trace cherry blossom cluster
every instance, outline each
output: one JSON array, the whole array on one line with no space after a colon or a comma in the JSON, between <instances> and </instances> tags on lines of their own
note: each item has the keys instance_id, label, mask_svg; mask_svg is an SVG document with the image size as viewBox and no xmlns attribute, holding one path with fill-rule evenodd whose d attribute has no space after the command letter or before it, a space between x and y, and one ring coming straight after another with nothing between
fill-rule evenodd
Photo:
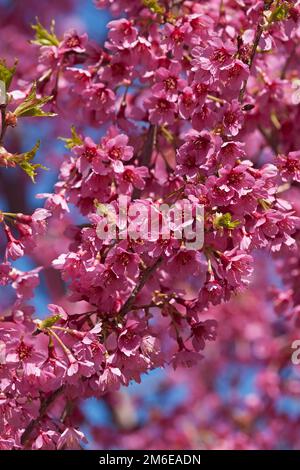
<instances>
[{"instance_id":1,"label":"cherry blossom cluster","mask_svg":"<svg viewBox=\"0 0 300 470\"><path fill-rule=\"evenodd\" d=\"M298 310L299 248L300 211L296 203L300 173L299 110L297 93L300 23L300 2L280 0L194 2L170 0L97 0L96 7L110 9L118 18L109 22L106 43L101 46L90 40L87 34L71 30L59 36L53 21L48 28L38 20L33 26L34 38L29 49L38 52L38 63L32 58L34 73L18 77L18 65L0 61L0 78L6 87L5 102L1 106L0 167L20 169L33 180L46 167L33 162L39 147L39 142L29 151L16 151L6 137L26 118L50 118L53 136L63 129L70 134L59 135L66 148L53 191L36 195L46 203L31 214L0 210L0 220L5 247L0 269L0 284L15 297L0 321L0 407L2 416L0 449L69 449L84 446L87 439L79 428L78 404L83 398L108 396L133 381L140 382L142 375L156 368L201 366L206 360L205 349L226 322L224 304L248 286L256 272L254 255L259 250L272 253L288 290L266 289L278 312ZM125 197L129 209L137 202L146 209L158 212L161 204L203 206L204 246L192 249L176 236L174 223L170 223L170 237L120 236L101 238L99 231L111 218L107 205L114 207L117 214L119 197ZM30 304L39 283L39 274L47 269L64 285L64 294L53 296L47 312L36 311ZM17 269L12 262L27 254L41 265L27 273ZM43 252L44 244L51 244L55 234L60 243ZM143 219L136 213L137 224L143 225Z\"/></svg>"}]
</instances>

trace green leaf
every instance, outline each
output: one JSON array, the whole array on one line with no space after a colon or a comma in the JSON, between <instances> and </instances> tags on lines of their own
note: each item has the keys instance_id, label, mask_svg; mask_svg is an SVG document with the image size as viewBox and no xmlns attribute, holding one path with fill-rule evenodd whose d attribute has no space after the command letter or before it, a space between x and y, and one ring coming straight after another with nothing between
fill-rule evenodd
<instances>
[{"instance_id":1,"label":"green leaf","mask_svg":"<svg viewBox=\"0 0 300 470\"><path fill-rule=\"evenodd\" d=\"M61 140L65 142L66 143L65 147L69 149L71 149L76 146L84 144L81 138L77 132L74 126L72 126L71 129L71 136L72 137L68 138L59 137L59 140Z\"/></svg>"},{"instance_id":2,"label":"green leaf","mask_svg":"<svg viewBox=\"0 0 300 470\"><path fill-rule=\"evenodd\" d=\"M217 213L214 218L213 223L214 227L218 229L223 229L225 228L229 230L233 230L236 228L240 225L240 221L237 220L233 221L230 213L220 214L222 213Z\"/></svg>"},{"instance_id":3,"label":"green leaf","mask_svg":"<svg viewBox=\"0 0 300 470\"><path fill-rule=\"evenodd\" d=\"M35 182L35 178L37 174L37 168L41 168L42 169L47 170L47 168L40 164L35 164L31 163L35 156L40 145L40 141L38 141L35 145L30 151L20 154L14 155L12 159L16 164L20 166L25 173L31 178L33 182Z\"/></svg>"},{"instance_id":4,"label":"green leaf","mask_svg":"<svg viewBox=\"0 0 300 470\"><path fill-rule=\"evenodd\" d=\"M32 28L35 32L35 39L30 42L41 46L58 46L60 42L55 33L55 21L53 20L51 21L50 32L39 22L38 18L36 18L36 24L31 25Z\"/></svg>"},{"instance_id":5,"label":"green leaf","mask_svg":"<svg viewBox=\"0 0 300 470\"><path fill-rule=\"evenodd\" d=\"M283 21L287 18L289 14L290 6L285 0L282 4L278 5L272 13L270 19L270 23L274 22Z\"/></svg>"},{"instance_id":6,"label":"green leaf","mask_svg":"<svg viewBox=\"0 0 300 470\"><path fill-rule=\"evenodd\" d=\"M37 98L36 93L36 83L34 83L28 95L22 103L15 109L14 114L18 117L48 117L55 116L55 113L49 113L42 110L43 106L49 102L52 98L52 96L48 96L40 98Z\"/></svg>"},{"instance_id":7,"label":"green leaf","mask_svg":"<svg viewBox=\"0 0 300 470\"><path fill-rule=\"evenodd\" d=\"M13 77L16 71L16 67L17 61L15 63L13 67L7 67L6 62L4 59L0 59L0 81L4 82L5 83L6 91L8 90L11 83Z\"/></svg>"}]
</instances>

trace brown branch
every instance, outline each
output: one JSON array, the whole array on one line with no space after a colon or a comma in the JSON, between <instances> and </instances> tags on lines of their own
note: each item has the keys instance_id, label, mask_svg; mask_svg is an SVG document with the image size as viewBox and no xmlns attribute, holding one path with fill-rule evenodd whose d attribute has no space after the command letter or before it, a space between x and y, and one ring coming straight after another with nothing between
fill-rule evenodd
<instances>
[{"instance_id":1,"label":"brown branch","mask_svg":"<svg viewBox=\"0 0 300 470\"><path fill-rule=\"evenodd\" d=\"M40 423L43 418L47 412L49 407L50 407L59 395L63 392L65 386L61 386L42 401L40 408L39 415L36 419L31 420L29 424L24 431L21 437L21 444L25 446L28 442L34 430Z\"/></svg>"},{"instance_id":2,"label":"brown branch","mask_svg":"<svg viewBox=\"0 0 300 470\"><path fill-rule=\"evenodd\" d=\"M4 136L7 128L6 119L6 104L2 104L0 107L1 107L1 128L0 141L0 145L4 144L3 143Z\"/></svg>"},{"instance_id":3,"label":"brown branch","mask_svg":"<svg viewBox=\"0 0 300 470\"><path fill-rule=\"evenodd\" d=\"M140 165L144 165L147 166L150 164L151 158L154 148L156 144L157 134L157 126L151 125L150 125L145 143L141 156L139 161Z\"/></svg>"},{"instance_id":4,"label":"brown branch","mask_svg":"<svg viewBox=\"0 0 300 470\"><path fill-rule=\"evenodd\" d=\"M162 257L159 257L152 266L150 266L144 270L144 271L141 276L140 280L133 290L131 294L121 309L119 313L120 316L125 316L131 309L134 304L135 301L138 294L142 289L149 278L161 263L163 259Z\"/></svg>"},{"instance_id":5,"label":"brown branch","mask_svg":"<svg viewBox=\"0 0 300 470\"><path fill-rule=\"evenodd\" d=\"M278 149L278 145L276 141L274 139L262 126L258 126L258 129L264 138L269 147L273 150L276 155L279 153Z\"/></svg>"},{"instance_id":6,"label":"brown branch","mask_svg":"<svg viewBox=\"0 0 300 470\"><path fill-rule=\"evenodd\" d=\"M141 165L149 167L150 165L151 159L153 152L154 149L156 145L157 135L157 126L155 126L151 124L149 128L143 148L141 154L139 158L139 165ZM136 188L135 188L132 195L132 199L138 199L140 196L141 192L142 191Z\"/></svg>"}]
</instances>

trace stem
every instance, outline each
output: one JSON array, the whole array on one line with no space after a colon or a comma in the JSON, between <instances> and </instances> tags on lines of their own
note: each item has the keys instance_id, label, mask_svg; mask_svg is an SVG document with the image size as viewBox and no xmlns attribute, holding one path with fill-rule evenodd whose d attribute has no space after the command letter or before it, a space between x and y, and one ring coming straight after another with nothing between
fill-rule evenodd
<instances>
[{"instance_id":1,"label":"stem","mask_svg":"<svg viewBox=\"0 0 300 470\"><path fill-rule=\"evenodd\" d=\"M225 102L226 101L222 99L209 94L205 97L208 99L215 102L219 103L223 105Z\"/></svg>"},{"instance_id":2,"label":"stem","mask_svg":"<svg viewBox=\"0 0 300 470\"><path fill-rule=\"evenodd\" d=\"M150 163L151 158L153 150L156 144L157 134L157 126L151 125L150 125L147 136L141 156L140 160L139 161L140 165L143 165L148 166Z\"/></svg>"},{"instance_id":3,"label":"stem","mask_svg":"<svg viewBox=\"0 0 300 470\"><path fill-rule=\"evenodd\" d=\"M63 411L61 418L61 423L65 423L65 422L69 417L72 413L74 408L74 402L70 400L68 400Z\"/></svg>"},{"instance_id":4,"label":"stem","mask_svg":"<svg viewBox=\"0 0 300 470\"><path fill-rule=\"evenodd\" d=\"M224 0L220 0L219 13L219 17L218 21L219 23L221 19L225 12Z\"/></svg>"},{"instance_id":5,"label":"stem","mask_svg":"<svg viewBox=\"0 0 300 470\"><path fill-rule=\"evenodd\" d=\"M136 285L131 294L121 309L119 313L119 316L125 316L131 309L135 301L138 294L144 286L146 282L162 261L164 259L160 256L151 267L146 268L142 275L138 284Z\"/></svg>"},{"instance_id":6,"label":"stem","mask_svg":"<svg viewBox=\"0 0 300 470\"><path fill-rule=\"evenodd\" d=\"M251 52L249 62L249 71L251 71L254 61L258 46L260 40L264 29L262 22L263 17L260 17L256 30L254 41ZM241 103L243 102L244 94L245 94L248 81L248 77L244 82L239 94L239 102ZM265 0L264 5L263 13L269 9L271 5Z\"/></svg>"},{"instance_id":7,"label":"stem","mask_svg":"<svg viewBox=\"0 0 300 470\"><path fill-rule=\"evenodd\" d=\"M140 156L139 163L141 166L145 166L149 167L153 151L156 145L157 137L157 126L155 126L151 124L149 128L142 152ZM136 199L140 198L141 190L135 188L132 195L132 199Z\"/></svg>"},{"instance_id":8,"label":"stem","mask_svg":"<svg viewBox=\"0 0 300 470\"><path fill-rule=\"evenodd\" d=\"M65 386L61 386L47 397L41 403L39 414L39 416L35 419L31 420L29 424L24 431L21 437L21 444L25 446L28 442L36 426L38 426L45 415L48 409L53 403L59 395L63 392Z\"/></svg>"}]
</instances>

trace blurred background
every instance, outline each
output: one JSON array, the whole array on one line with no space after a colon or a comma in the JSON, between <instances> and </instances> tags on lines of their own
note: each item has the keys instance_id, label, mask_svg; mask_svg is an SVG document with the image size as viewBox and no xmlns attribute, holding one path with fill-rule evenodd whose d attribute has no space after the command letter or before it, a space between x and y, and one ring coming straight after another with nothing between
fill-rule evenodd
<instances>
[{"instance_id":1,"label":"blurred background","mask_svg":"<svg viewBox=\"0 0 300 470\"><path fill-rule=\"evenodd\" d=\"M91 399L84 402L74 411L78 422L89 439L87 448L106 449L273 449L300 449L300 368L291 363L291 345L295 335L286 319L276 313L269 298L267 284L281 285L270 258L258 252L256 273L249 291L238 295L226 305L213 308L206 314L206 318L216 318L219 324L217 340L208 344L204 352L204 358L198 366L190 369L170 369L155 371L143 377L142 382L105 396L100 400ZM18 57L19 65L17 80L21 83L34 77L35 69L38 65L38 48L27 44L34 37L30 26L37 18L47 27L55 18L57 35L61 37L66 30L75 28L80 33L87 31L90 39L103 46L107 32L106 25L110 18L108 11L96 9L91 0L53 0L47 3L36 0L0 0L0 58L5 57L10 64ZM22 152L32 148L38 138L42 140L37 160L50 170L39 173L34 185L20 169L0 169L0 207L4 211L30 213L44 202L34 196L39 193L51 192L57 177L58 168L64 157L65 149L58 136L69 136L71 123L56 119L26 120L8 133L4 144L13 152ZM48 267L41 273L41 282L32 303L40 317L47 314L47 304L58 302L65 294L65 287L56 271ZM14 264L17 268L26 271L45 263L40 252L33 257L23 257ZM66 227L50 226L50 234L44 248L50 258L55 252L56 235L63 232ZM2 310L10 306L13 293L8 289L2 287L0 301ZM81 131L97 139L101 136L101 131L81 124ZM71 219L78 221L78 215L74 212Z\"/></svg>"}]
</instances>

